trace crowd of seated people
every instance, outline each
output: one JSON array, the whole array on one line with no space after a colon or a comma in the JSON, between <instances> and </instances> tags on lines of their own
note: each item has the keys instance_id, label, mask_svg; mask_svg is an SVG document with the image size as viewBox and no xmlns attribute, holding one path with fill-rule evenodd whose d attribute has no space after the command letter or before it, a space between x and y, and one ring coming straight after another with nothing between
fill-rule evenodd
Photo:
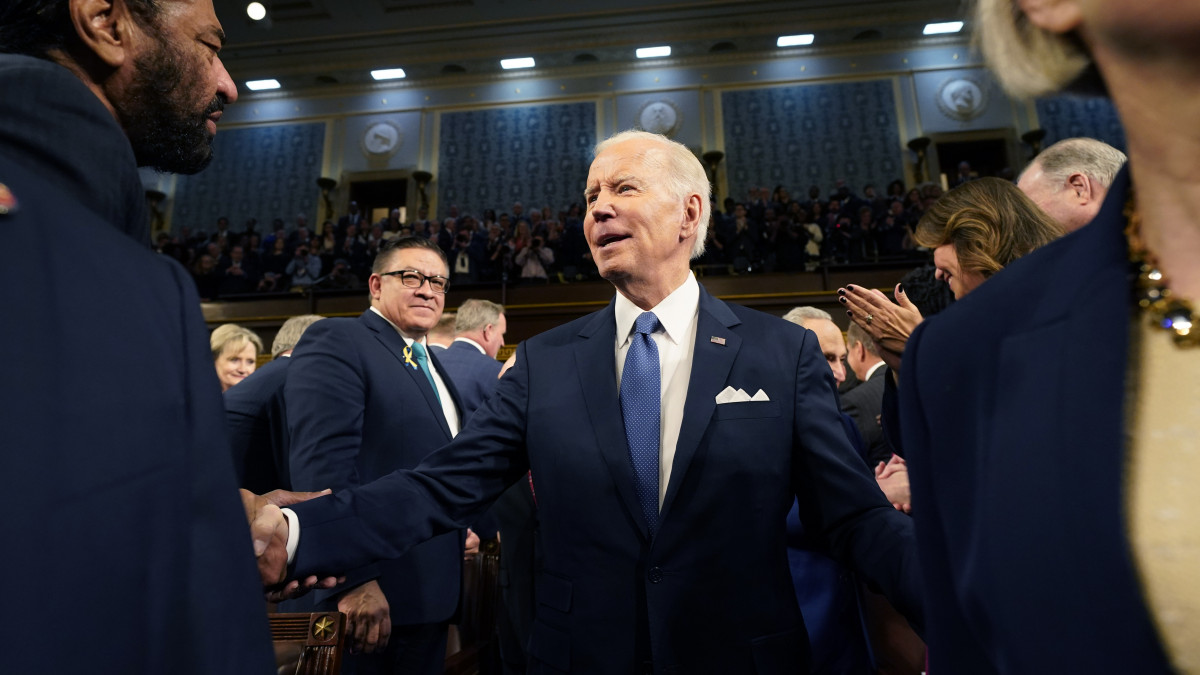
<instances>
[{"instance_id":1,"label":"crowd of seated people","mask_svg":"<svg viewBox=\"0 0 1200 675\"><path fill-rule=\"evenodd\" d=\"M518 201L506 213L487 208L478 217L450 205L442 219L431 219L426 207L419 208L412 222L403 223L398 209L373 224L352 201L348 214L311 229L303 213L289 225L277 217L264 233L252 218L239 233L230 229L229 217L219 217L212 233L184 226L177 234L159 233L155 249L180 261L193 273L202 300L212 300L251 293L321 290L351 290L365 287L371 263L383 242L400 235L419 234L436 241L448 257L454 285L484 283L545 283L551 280L579 281L597 278L583 231L583 208L578 202L558 211L549 206L528 209ZM818 186L809 187L807 199L793 199L786 187L752 188L744 201L726 198L722 210L714 208L706 252L696 263L714 272L792 272L815 269L819 265L902 259L917 250L912 231L926 208L942 194L939 186L931 183L908 189L897 179L882 194L869 184L857 195L841 180L827 200Z\"/></svg>"}]
</instances>

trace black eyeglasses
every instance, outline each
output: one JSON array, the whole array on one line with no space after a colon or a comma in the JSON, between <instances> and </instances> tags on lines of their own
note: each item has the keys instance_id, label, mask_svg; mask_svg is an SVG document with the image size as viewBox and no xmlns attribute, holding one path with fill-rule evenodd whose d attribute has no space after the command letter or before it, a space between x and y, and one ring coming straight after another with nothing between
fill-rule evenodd
<instances>
[{"instance_id":1,"label":"black eyeglasses","mask_svg":"<svg viewBox=\"0 0 1200 675\"><path fill-rule=\"evenodd\" d=\"M412 288L420 288L427 280L433 292L444 294L448 289L449 281L446 277L439 275L428 276L414 269L403 269L384 273L380 273L380 277L389 276L397 276L405 287Z\"/></svg>"}]
</instances>

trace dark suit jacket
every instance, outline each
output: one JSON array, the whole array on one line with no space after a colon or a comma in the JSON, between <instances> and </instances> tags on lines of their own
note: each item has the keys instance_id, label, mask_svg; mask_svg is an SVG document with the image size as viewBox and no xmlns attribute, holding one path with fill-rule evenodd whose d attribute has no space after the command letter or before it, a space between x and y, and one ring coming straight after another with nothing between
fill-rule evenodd
<instances>
[{"instance_id":1,"label":"dark suit jacket","mask_svg":"<svg viewBox=\"0 0 1200 675\"><path fill-rule=\"evenodd\" d=\"M415 467L429 453L452 440L441 406L424 373L406 365L402 355L406 343L396 330L382 317L367 309L358 319L326 319L312 325L294 350L284 392L291 438L290 467L293 486L299 490L331 489L341 492L397 470ZM447 533L412 548L407 553L380 557L392 559L349 575L344 590L376 577L390 604L391 620L394 625L442 622L450 618L456 611L461 580L462 545L458 533ZM459 400L453 383L444 377L457 406ZM438 371L444 372L436 355L429 355ZM318 601L332 593L316 593Z\"/></svg>"},{"instance_id":2,"label":"dark suit jacket","mask_svg":"<svg viewBox=\"0 0 1200 675\"><path fill-rule=\"evenodd\" d=\"M797 673L805 667L806 637L792 588L786 553L785 516L797 496L805 526L826 538L836 556L850 560L920 621L916 563L911 522L885 502L867 469L848 444L838 413L833 379L812 333L768 315L724 303L701 291L693 365L682 426L657 534L650 538L636 498L614 374L615 321L612 306L528 340L518 348L517 363L455 442L429 458L416 472L397 472L368 486L297 506L302 532L294 563L297 574L344 569L401 553L413 543L470 518L531 468L536 486L545 565L537 581L538 604L530 642L531 672L630 673L639 659L652 655L659 673ZM772 400L715 405L715 398L727 386L765 392Z\"/></svg>"},{"instance_id":3,"label":"dark suit jacket","mask_svg":"<svg viewBox=\"0 0 1200 675\"><path fill-rule=\"evenodd\" d=\"M1130 554L1123 509L1125 381L1130 329L1130 278L1122 212L1128 181L1120 175L1095 222L1019 260L942 313L920 324L905 349L900 396L915 515L926 586L930 671L940 673L1169 673L1144 602Z\"/></svg>"},{"instance_id":4,"label":"dark suit jacket","mask_svg":"<svg viewBox=\"0 0 1200 675\"><path fill-rule=\"evenodd\" d=\"M130 144L106 107L66 68L27 57L0 55L0 88L23 94L0 99L0 180L17 200L16 209L0 219L10 256L0 270L1 353L9 356L0 383L0 470L6 485L0 496L0 547L12 580L5 587L5 606L10 608L1 670L7 673L81 673L99 670L130 675L268 673L274 668L260 587L244 513L236 492L218 384L193 282L176 261L149 250L143 192Z\"/></svg>"},{"instance_id":5,"label":"dark suit jacket","mask_svg":"<svg viewBox=\"0 0 1200 675\"><path fill-rule=\"evenodd\" d=\"M881 412L885 383L888 376L888 369L884 366L876 369L868 380L842 395L842 409L855 420L866 446L866 458L869 466L873 467L881 461L887 462L893 454L892 447L885 436L878 418Z\"/></svg>"},{"instance_id":6,"label":"dark suit jacket","mask_svg":"<svg viewBox=\"0 0 1200 675\"><path fill-rule=\"evenodd\" d=\"M438 352L438 361L453 382L461 397L465 422L476 409L495 391L502 364L497 360L482 353L471 344L457 341L443 351Z\"/></svg>"},{"instance_id":7,"label":"dark suit jacket","mask_svg":"<svg viewBox=\"0 0 1200 675\"><path fill-rule=\"evenodd\" d=\"M290 443L283 393L290 357L279 357L259 368L247 378L224 392L225 411L231 438L235 472L240 486L258 494L277 489L291 489L288 467L288 450Z\"/></svg>"}]
</instances>

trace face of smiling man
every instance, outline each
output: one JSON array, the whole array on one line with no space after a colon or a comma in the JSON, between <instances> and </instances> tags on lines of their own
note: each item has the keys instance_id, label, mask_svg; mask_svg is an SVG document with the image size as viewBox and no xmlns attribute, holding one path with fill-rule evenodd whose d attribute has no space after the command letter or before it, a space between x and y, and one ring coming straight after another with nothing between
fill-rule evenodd
<instances>
[{"instance_id":1,"label":"face of smiling man","mask_svg":"<svg viewBox=\"0 0 1200 675\"><path fill-rule=\"evenodd\" d=\"M585 195L587 208L583 227L590 250L602 277L614 284L621 293L643 309L650 309L684 282L689 271L689 263L700 219L702 197L698 194L680 196L673 193L669 174L668 150L663 143L652 138L633 137L605 147L596 157L590 168Z\"/></svg>"},{"instance_id":2,"label":"face of smiling man","mask_svg":"<svg viewBox=\"0 0 1200 675\"><path fill-rule=\"evenodd\" d=\"M420 339L439 322L444 308L445 295L432 290L427 280L415 289L404 286L399 276L383 276L373 273L368 282L373 305L406 335L415 339ZM437 252L424 248L402 248L393 251L382 272L388 272L410 269L415 270L427 277L448 275L447 267Z\"/></svg>"}]
</instances>

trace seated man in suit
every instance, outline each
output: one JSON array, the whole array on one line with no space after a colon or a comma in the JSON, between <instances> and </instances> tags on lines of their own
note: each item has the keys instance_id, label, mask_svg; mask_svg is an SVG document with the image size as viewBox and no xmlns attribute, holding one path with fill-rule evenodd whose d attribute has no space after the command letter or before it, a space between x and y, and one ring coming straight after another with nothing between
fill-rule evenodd
<instances>
[{"instance_id":1,"label":"seated man in suit","mask_svg":"<svg viewBox=\"0 0 1200 675\"><path fill-rule=\"evenodd\" d=\"M503 306L486 300L468 298L459 308L455 317L455 334L453 343L438 355L438 359L458 390L462 399L465 421L495 390L502 364L495 359L503 344L507 325Z\"/></svg>"},{"instance_id":2,"label":"seated man in suit","mask_svg":"<svg viewBox=\"0 0 1200 675\"><path fill-rule=\"evenodd\" d=\"M846 362L861 382L859 386L842 395L842 409L856 421L865 443L868 462L872 467L891 461L894 451L884 433L879 420L882 407L882 401L888 370L879 355L878 348L873 340L860 326L851 322L846 334L847 351Z\"/></svg>"},{"instance_id":3,"label":"seated man in suit","mask_svg":"<svg viewBox=\"0 0 1200 675\"><path fill-rule=\"evenodd\" d=\"M444 255L435 243L422 237L402 236L386 241L377 255L369 282L370 306L360 317L327 319L311 326L294 352L283 392L291 438L290 469L293 486L322 485L342 492L399 469L412 469L429 453L453 439L463 415L456 388L424 343L426 334L442 316L448 271ZM448 622L456 612L461 580L462 546L459 533L449 532L349 575L346 585L334 591L313 594L319 609L337 609L347 614L351 646L366 653L348 655L343 662L346 673L442 673Z\"/></svg>"},{"instance_id":4,"label":"seated man in suit","mask_svg":"<svg viewBox=\"0 0 1200 675\"><path fill-rule=\"evenodd\" d=\"M529 642L529 673L795 673L807 670L807 636L792 589L786 554L784 518L796 498L805 528L827 543L834 556L879 586L919 625L922 617L912 525L887 503L846 437L838 413L835 382L811 333L765 314L722 302L703 291L690 271L689 259L702 253L709 219L710 185L703 166L685 146L647 132L624 132L599 144L586 182L586 237L599 271L618 291L609 307L521 343L514 366L456 441L427 458L416 471L398 471L367 485L284 510L294 574L343 569L401 554L431 536L461 526L532 469L542 533L542 569L536 582L538 604Z\"/></svg>"},{"instance_id":5,"label":"seated man in suit","mask_svg":"<svg viewBox=\"0 0 1200 675\"><path fill-rule=\"evenodd\" d=\"M324 317L310 314L292 317L281 326L272 345L273 360L259 368L237 386L227 389L223 395L234 461L234 467L239 486L258 494L277 489L292 489L288 471L288 451L290 444L283 398L283 389L292 350L308 327Z\"/></svg>"}]
</instances>

